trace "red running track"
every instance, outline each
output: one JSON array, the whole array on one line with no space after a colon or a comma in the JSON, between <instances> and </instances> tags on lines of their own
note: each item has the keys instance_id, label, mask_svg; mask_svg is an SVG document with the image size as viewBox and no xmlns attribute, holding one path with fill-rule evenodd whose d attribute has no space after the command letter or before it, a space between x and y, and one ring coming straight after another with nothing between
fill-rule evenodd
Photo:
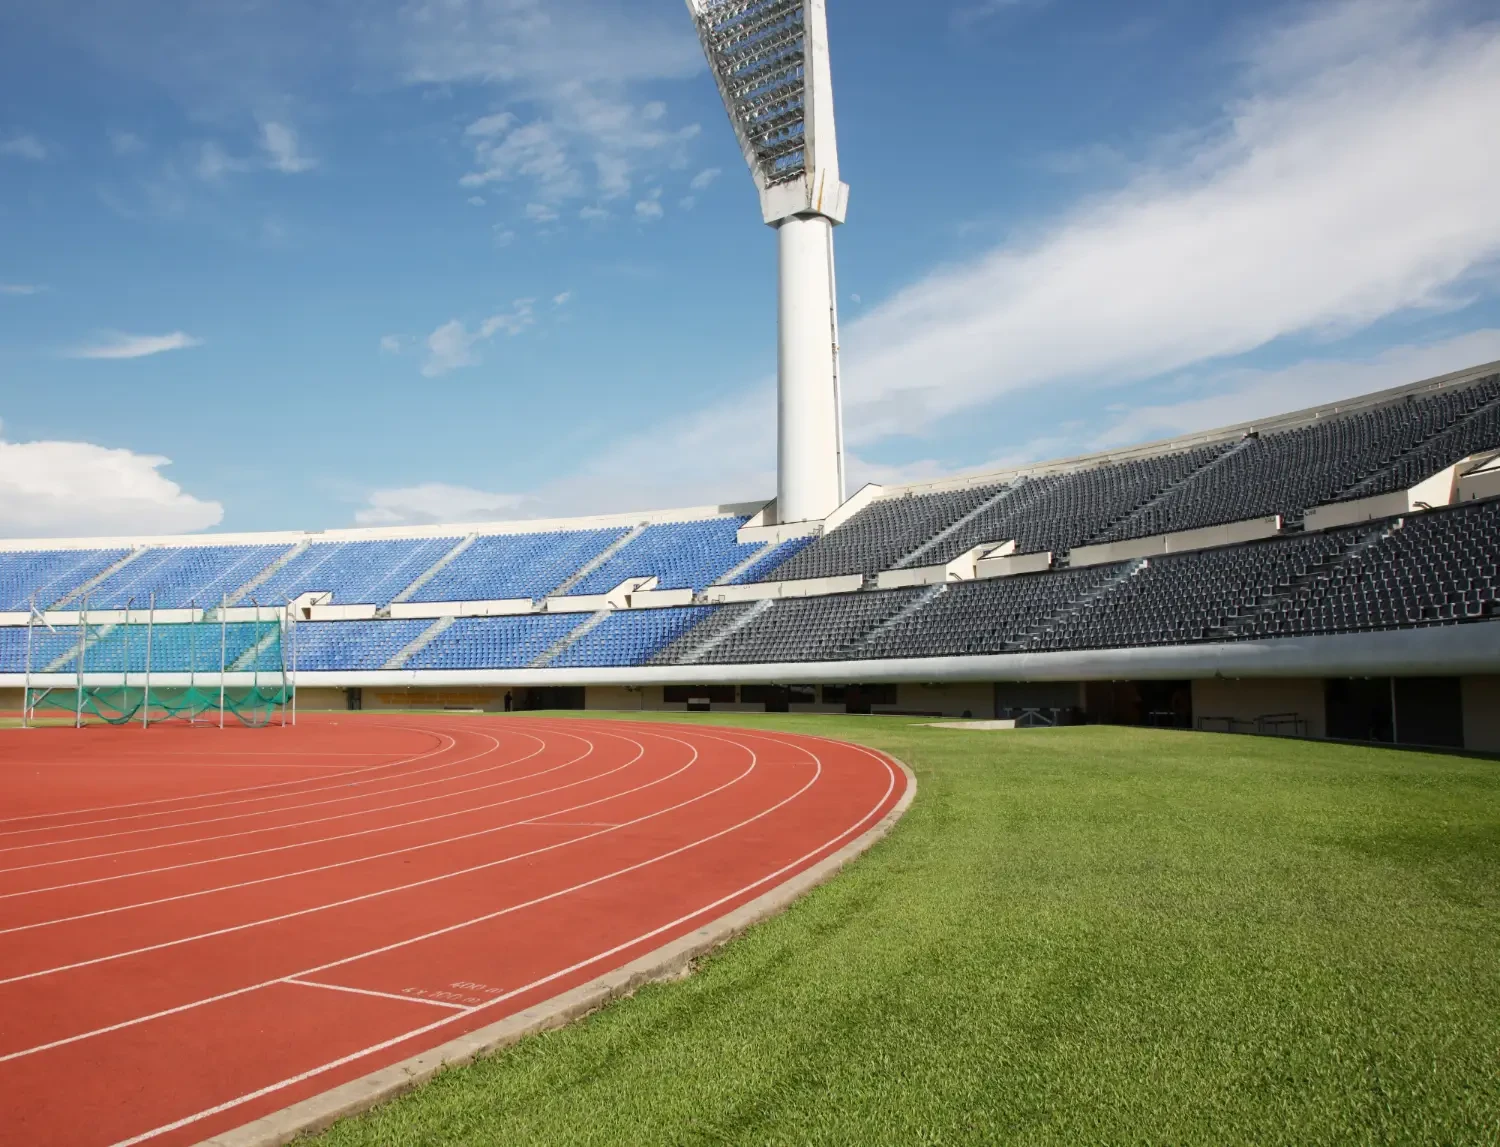
<instances>
[{"instance_id":1,"label":"red running track","mask_svg":"<svg viewBox=\"0 0 1500 1147\"><path fill-rule=\"evenodd\" d=\"M48 729L0 733L0 1140L85 1147L194 1143L499 1021L617 968L722 916L807 869L876 825L905 794L906 775L884 756L852 745L771 732L602 721L309 714L291 729Z\"/></svg>"}]
</instances>

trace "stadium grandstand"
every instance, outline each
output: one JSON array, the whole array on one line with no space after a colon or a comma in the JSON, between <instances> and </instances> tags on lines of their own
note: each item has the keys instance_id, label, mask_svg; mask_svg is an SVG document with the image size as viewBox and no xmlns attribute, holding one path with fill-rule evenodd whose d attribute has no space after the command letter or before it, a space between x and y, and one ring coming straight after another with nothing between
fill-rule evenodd
<instances>
[{"instance_id":1,"label":"stadium grandstand","mask_svg":"<svg viewBox=\"0 0 1500 1147\"><path fill-rule=\"evenodd\" d=\"M114 620L138 619L148 605L159 628L184 620L244 627L277 608L291 630L283 651L304 708L556 708L913 713L1045 723L1137 724L1500 750L1500 365L1493 364L1345 402L1127 450L920 485L864 488L823 519L777 525L774 502L560 521L229 536L0 543L0 685L65 685ZM176 646L164 638L157 669L170 674Z\"/></svg>"}]
</instances>

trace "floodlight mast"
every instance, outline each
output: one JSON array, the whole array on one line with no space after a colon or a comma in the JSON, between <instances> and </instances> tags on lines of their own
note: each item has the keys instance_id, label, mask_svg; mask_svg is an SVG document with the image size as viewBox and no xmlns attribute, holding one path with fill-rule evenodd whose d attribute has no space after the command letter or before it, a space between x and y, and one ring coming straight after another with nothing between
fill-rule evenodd
<instances>
[{"instance_id":1,"label":"floodlight mast","mask_svg":"<svg viewBox=\"0 0 1500 1147\"><path fill-rule=\"evenodd\" d=\"M828 46L826 0L687 0L703 47L759 194L764 222L777 230L779 254L778 356L778 522L825 519L844 499L844 468L833 228L845 221L849 189L839 177Z\"/></svg>"}]
</instances>

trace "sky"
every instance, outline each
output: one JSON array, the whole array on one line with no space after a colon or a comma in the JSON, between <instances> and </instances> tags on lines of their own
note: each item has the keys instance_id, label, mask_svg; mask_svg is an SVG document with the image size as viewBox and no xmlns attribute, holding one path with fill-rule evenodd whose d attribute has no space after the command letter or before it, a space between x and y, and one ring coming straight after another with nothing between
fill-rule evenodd
<instances>
[{"instance_id":1,"label":"sky","mask_svg":"<svg viewBox=\"0 0 1500 1147\"><path fill-rule=\"evenodd\" d=\"M0 537L236 531L547 517L762 500L775 489L775 248L681 0L20 0L0 7ZM911 481L1085 453L1291 410L1500 359L1500 19L1491 0L1330 0L1206 5L1197 0L828 0L842 176L852 185L849 220L836 234L850 484Z\"/></svg>"}]
</instances>

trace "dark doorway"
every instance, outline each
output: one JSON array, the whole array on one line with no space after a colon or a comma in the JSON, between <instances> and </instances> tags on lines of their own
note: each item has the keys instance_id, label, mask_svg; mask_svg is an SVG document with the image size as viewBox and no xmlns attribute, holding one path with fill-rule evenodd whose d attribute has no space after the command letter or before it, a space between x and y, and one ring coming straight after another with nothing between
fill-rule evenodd
<instances>
[{"instance_id":1,"label":"dark doorway","mask_svg":"<svg viewBox=\"0 0 1500 1147\"><path fill-rule=\"evenodd\" d=\"M832 687L825 687L823 693L825 703L843 700L846 713L869 715L875 705L896 706L898 698L897 686L893 684L866 684L843 687L840 691L841 697L832 691Z\"/></svg>"},{"instance_id":2,"label":"dark doorway","mask_svg":"<svg viewBox=\"0 0 1500 1147\"><path fill-rule=\"evenodd\" d=\"M1391 678L1374 678L1330 679L1326 682L1325 691L1328 736L1333 739L1390 743L1394 741Z\"/></svg>"},{"instance_id":3,"label":"dark doorway","mask_svg":"<svg viewBox=\"0 0 1500 1147\"><path fill-rule=\"evenodd\" d=\"M1112 682L1088 682L1085 689L1087 717L1089 723L1188 729L1192 727L1192 690L1190 681L1116 681Z\"/></svg>"},{"instance_id":4,"label":"dark doorway","mask_svg":"<svg viewBox=\"0 0 1500 1147\"><path fill-rule=\"evenodd\" d=\"M525 711L556 710L585 710L585 688L581 686L555 686L531 688L524 691L518 709Z\"/></svg>"},{"instance_id":5,"label":"dark doorway","mask_svg":"<svg viewBox=\"0 0 1500 1147\"><path fill-rule=\"evenodd\" d=\"M1395 712L1394 731L1397 742L1404 745L1462 748L1464 743L1461 680L1455 677L1432 677L1428 678L1397 678L1394 683Z\"/></svg>"},{"instance_id":6,"label":"dark doorway","mask_svg":"<svg viewBox=\"0 0 1500 1147\"><path fill-rule=\"evenodd\" d=\"M347 709L352 712L362 710L362 688L350 688L347 692Z\"/></svg>"},{"instance_id":7,"label":"dark doorway","mask_svg":"<svg viewBox=\"0 0 1500 1147\"><path fill-rule=\"evenodd\" d=\"M764 705L766 713L790 713L790 705L794 699L792 692L788 687L776 685L746 685L741 687L740 694L742 702L746 704L759 704Z\"/></svg>"}]
</instances>

